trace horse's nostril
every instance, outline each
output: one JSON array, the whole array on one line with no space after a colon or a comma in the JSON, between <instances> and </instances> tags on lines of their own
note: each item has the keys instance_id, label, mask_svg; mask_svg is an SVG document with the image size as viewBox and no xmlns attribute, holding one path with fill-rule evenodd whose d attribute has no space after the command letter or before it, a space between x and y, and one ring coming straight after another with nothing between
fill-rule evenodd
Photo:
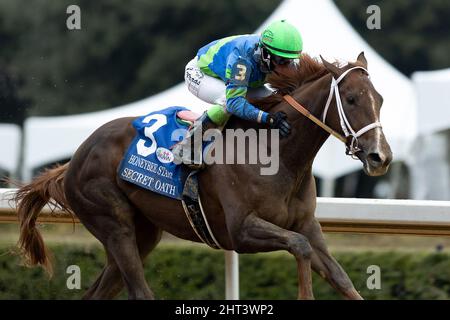
<instances>
[{"instance_id":1,"label":"horse's nostril","mask_svg":"<svg viewBox=\"0 0 450 320\"><path fill-rule=\"evenodd\" d=\"M368 159L372 164L376 165L380 165L383 161L378 153L370 153L367 158L368 158Z\"/></svg>"}]
</instances>

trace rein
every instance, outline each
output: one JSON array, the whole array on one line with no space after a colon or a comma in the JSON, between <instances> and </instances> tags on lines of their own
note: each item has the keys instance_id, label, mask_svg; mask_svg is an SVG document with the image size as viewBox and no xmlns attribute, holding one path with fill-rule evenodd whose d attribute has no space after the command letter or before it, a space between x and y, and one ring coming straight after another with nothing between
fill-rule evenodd
<instances>
[{"instance_id":1,"label":"rein","mask_svg":"<svg viewBox=\"0 0 450 320\"><path fill-rule=\"evenodd\" d=\"M365 68L357 66L347 70L336 80L333 76L330 87L330 91L321 121L313 115L305 108L289 95L283 96L284 100L295 109L319 126L326 131L340 140L345 144L346 144L348 136L352 136L352 140L350 146L346 146L346 154L351 156L354 160L358 158L354 155L361 150L358 146L358 138L367 132L378 127L382 127L380 122L377 121L362 128L356 132L355 131L350 124L345 114L340 95L338 85L350 71L357 69L361 69L369 73ZM333 92L335 97L341 128L345 136L345 137L335 131L324 123L332 100Z\"/></svg>"}]
</instances>

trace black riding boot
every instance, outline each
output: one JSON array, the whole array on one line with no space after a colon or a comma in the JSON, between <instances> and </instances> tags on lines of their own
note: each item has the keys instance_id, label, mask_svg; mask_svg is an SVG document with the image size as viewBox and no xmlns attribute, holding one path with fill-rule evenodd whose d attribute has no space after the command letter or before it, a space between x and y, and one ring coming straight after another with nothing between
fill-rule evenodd
<instances>
[{"instance_id":1,"label":"black riding boot","mask_svg":"<svg viewBox=\"0 0 450 320\"><path fill-rule=\"evenodd\" d=\"M178 164L182 163L186 165L192 169L201 169L204 165L202 155L203 136L205 132L209 129L217 128L217 125L214 124L208 116L205 111L200 118L195 121L193 126L189 130L186 136L182 141L175 145L172 151L174 156L174 162Z\"/></svg>"}]
</instances>

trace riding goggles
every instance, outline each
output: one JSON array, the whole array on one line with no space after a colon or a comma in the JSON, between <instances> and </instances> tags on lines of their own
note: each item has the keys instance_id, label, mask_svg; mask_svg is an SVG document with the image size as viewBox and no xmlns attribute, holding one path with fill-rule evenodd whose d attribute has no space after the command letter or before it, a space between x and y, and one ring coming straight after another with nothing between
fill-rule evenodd
<instances>
[{"instance_id":1,"label":"riding goggles","mask_svg":"<svg viewBox=\"0 0 450 320\"><path fill-rule=\"evenodd\" d=\"M291 59L280 57L281 56L272 55L271 58L273 62L277 65L284 65L292 63L294 60L295 59Z\"/></svg>"}]
</instances>

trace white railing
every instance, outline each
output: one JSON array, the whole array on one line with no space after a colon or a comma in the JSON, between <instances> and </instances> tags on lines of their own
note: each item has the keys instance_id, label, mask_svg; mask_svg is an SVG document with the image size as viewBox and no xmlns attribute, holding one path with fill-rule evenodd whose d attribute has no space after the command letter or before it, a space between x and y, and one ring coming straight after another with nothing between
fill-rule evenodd
<instances>
[{"instance_id":1,"label":"white railing","mask_svg":"<svg viewBox=\"0 0 450 320\"><path fill-rule=\"evenodd\" d=\"M316 216L319 220L325 232L396 234L426 235L435 236L450 236L450 201L436 201L365 199L343 198L319 198L317 202ZM239 278L238 255L233 251L225 251L226 269L226 300L239 300ZM0 189L0 222L16 222L15 209L10 201L4 196L8 193L14 193L15 189ZM72 222L72 218L60 213L50 215L49 209L45 208L39 221L51 223Z\"/></svg>"}]
</instances>

